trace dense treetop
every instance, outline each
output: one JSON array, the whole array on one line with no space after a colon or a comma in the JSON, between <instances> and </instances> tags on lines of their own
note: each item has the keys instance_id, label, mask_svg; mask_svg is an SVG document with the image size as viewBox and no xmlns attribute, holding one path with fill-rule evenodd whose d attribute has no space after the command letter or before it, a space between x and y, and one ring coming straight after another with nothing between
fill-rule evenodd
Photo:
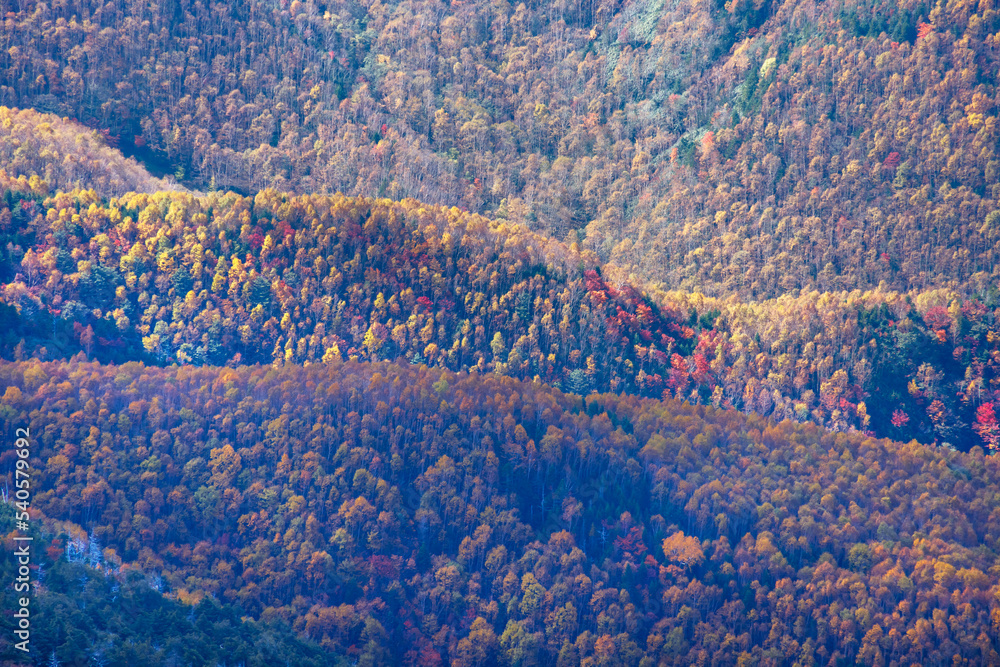
<instances>
[{"instance_id":1,"label":"dense treetop","mask_svg":"<svg viewBox=\"0 0 1000 667\"><path fill-rule=\"evenodd\" d=\"M111 667L149 667L216 664L222 666L269 667L278 663L306 666L337 665L337 656L296 638L286 623L259 624L246 619L234 605L221 605L207 596L196 603L174 599L163 591L163 580L154 573L144 573L132 563L123 563L112 548L102 548L98 539L71 522L51 519L37 509L32 511L31 577L35 583L29 605L32 635L28 657L14 647L14 619L7 613L0 621L0 665L50 665L54 662L64 665L90 664ZM14 505L0 504L0 533L5 558L0 561L0 572L10 583L16 579L18 559L10 555L22 542L15 542L15 513ZM18 598L24 596L9 585L0 592L3 608L12 613L20 607Z\"/></svg>"},{"instance_id":2,"label":"dense treetop","mask_svg":"<svg viewBox=\"0 0 1000 667\"><path fill-rule=\"evenodd\" d=\"M91 526L96 539L163 580L164 590L183 599L207 593L265 622L284 618L306 637L369 665L401 660L404 664L688 664L696 660L857 661L931 664L996 661L1000 532L996 457L845 434L708 407L609 394L568 396L539 383L382 362L234 369L24 362L0 364L2 430L26 424L36 436L31 459L37 507L49 516Z\"/></svg>"},{"instance_id":3,"label":"dense treetop","mask_svg":"<svg viewBox=\"0 0 1000 667\"><path fill-rule=\"evenodd\" d=\"M0 205L0 232L8 242L0 304L4 328L0 344L8 357L68 358L81 350L101 360L232 365L243 363L329 363L338 359L393 359L544 381L583 395L595 390L673 397L842 429L858 428L886 436L971 447L997 444L993 405L1000 400L1000 332L996 329L996 293L977 302L948 289L906 294L883 290L802 294L756 303L653 288L583 251L552 241L511 223L419 203L326 196L293 196L266 190L251 198L218 191L202 197L186 193L132 194L104 201L92 190L44 196L26 180L11 181Z\"/></svg>"},{"instance_id":4,"label":"dense treetop","mask_svg":"<svg viewBox=\"0 0 1000 667\"><path fill-rule=\"evenodd\" d=\"M886 286L900 291L952 286L968 296L995 277L998 216L998 14L993 2L864 1L666 2L662 0L522 3L436 0L301 2L159 3L32 0L8 5L0 40L0 103L54 111L101 129L203 190L212 182L251 193L267 187L302 193L327 191L458 206L584 242L605 258L686 290L767 298L801 289L837 290Z\"/></svg>"},{"instance_id":5,"label":"dense treetop","mask_svg":"<svg viewBox=\"0 0 1000 667\"><path fill-rule=\"evenodd\" d=\"M998 67L1000 21L994 1L872 0L511 2L478 0L170 2L0 0L0 434L30 425L33 504L40 545L38 643L64 662L176 664L346 661L416 665L967 664L1000 663L1000 497L996 492L1000 442ZM17 454L5 449L0 458L5 476Z\"/></svg>"},{"instance_id":6,"label":"dense treetop","mask_svg":"<svg viewBox=\"0 0 1000 667\"><path fill-rule=\"evenodd\" d=\"M173 181L152 177L146 169L133 159L127 159L117 150L108 145L108 137L67 119L26 109L18 110L0 107L0 164L5 172L11 176L30 175L41 181L33 187L43 192L91 187L105 196L117 196L130 192L155 192L181 189Z\"/></svg>"}]
</instances>

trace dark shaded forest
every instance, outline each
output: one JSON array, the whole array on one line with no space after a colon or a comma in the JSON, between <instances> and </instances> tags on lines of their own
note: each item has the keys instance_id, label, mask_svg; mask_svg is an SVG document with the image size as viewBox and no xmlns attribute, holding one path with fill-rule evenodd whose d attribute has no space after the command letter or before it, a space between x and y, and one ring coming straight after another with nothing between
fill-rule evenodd
<instances>
[{"instance_id":1,"label":"dark shaded forest","mask_svg":"<svg viewBox=\"0 0 1000 667\"><path fill-rule=\"evenodd\" d=\"M1000 511L995 494L998 459L977 448L969 454L766 420L716 408L608 394L566 395L538 383L382 362L228 369L73 363L4 363L3 429L26 423L39 436L31 460L39 491L33 504L47 515L93 527L93 536L180 596L209 595L264 621L284 620L308 639L367 664L536 664L688 664L699 659L728 664L738 660L942 663L956 658L982 664L995 660L996 577Z\"/></svg>"},{"instance_id":2,"label":"dark shaded forest","mask_svg":"<svg viewBox=\"0 0 1000 667\"><path fill-rule=\"evenodd\" d=\"M111 667L148 667L184 664L242 665L260 667L278 664L313 666L336 664L335 655L297 639L286 624L262 625L245 620L237 608L205 598L193 605L163 596L163 580L122 563L112 549L101 549L98 540L70 522L50 520L37 510L32 512L35 524L29 534L36 546L32 570L38 582L32 611L35 630L31 664L100 665ZM15 625L5 614L0 623L0 663L17 665L22 654L11 646ZM8 537L15 530L13 505L0 504L0 533ZM5 586L2 594L3 608L12 612L19 607L13 586ZM0 560L0 572L7 582L15 578L14 558ZM5 538L4 551L14 551L14 546Z\"/></svg>"}]
</instances>

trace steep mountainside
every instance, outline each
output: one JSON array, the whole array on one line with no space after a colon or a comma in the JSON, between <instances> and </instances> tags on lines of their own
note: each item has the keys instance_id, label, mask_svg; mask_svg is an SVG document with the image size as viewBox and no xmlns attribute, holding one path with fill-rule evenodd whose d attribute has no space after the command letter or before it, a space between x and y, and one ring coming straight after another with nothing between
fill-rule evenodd
<instances>
[{"instance_id":1,"label":"steep mountainside","mask_svg":"<svg viewBox=\"0 0 1000 667\"><path fill-rule=\"evenodd\" d=\"M966 450L977 443L994 448L999 434L992 405L1000 399L1000 336L995 293L982 303L942 290L909 295L892 292L810 293L758 303L655 290L577 249L543 238L519 226L419 203L318 196L293 197L267 190L250 199L230 193L129 195L104 202L91 190L43 197L24 182L11 182L0 208L10 246L0 301L0 347L7 357L67 358L81 351L105 362L141 359L153 364L328 363L340 359L389 359L545 381L572 392L619 391L732 407L780 419L815 422L837 430L856 428L891 437L952 444Z\"/></svg>"},{"instance_id":2,"label":"steep mountainside","mask_svg":"<svg viewBox=\"0 0 1000 667\"><path fill-rule=\"evenodd\" d=\"M232 605L223 605L203 595L178 600L164 591L162 579L154 573L144 573L132 564L123 564L111 548L102 549L97 539L70 522L51 520L36 509L32 512L33 576L36 583L31 604L31 664L100 665L119 667L148 667L215 664L269 667L278 664L292 664L304 667L346 664L337 662L338 655L297 639L285 623L260 624L241 617L240 610ZM17 559L10 555L21 542L14 542L15 506L0 503L0 536L4 558L0 559L0 573L8 582L15 581ZM25 665L24 654L12 645L17 641L14 619L5 613L0 622L0 665ZM0 591L0 602L6 612L19 609L18 593L11 584Z\"/></svg>"},{"instance_id":3,"label":"steep mountainside","mask_svg":"<svg viewBox=\"0 0 1000 667\"><path fill-rule=\"evenodd\" d=\"M27 423L36 437L31 460L37 492L33 503L48 515L92 527L95 536L148 573L161 575L166 590L183 597L202 590L263 620L285 619L305 636L367 664L578 664L641 665L776 660L941 664L964 660L984 665L1000 659L990 620L1000 614L996 581L1000 545L999 458L842 434L682 403L603 394L580 399L537 383L381 362L230 369L32 362L0 365L2 430Z\"/></svg>"},{"instance_id":4,"label":"steep mountainside","mask_svg":"<svg viewBox=\"0 0 1000 667\"><path fill-rule=\"evenodd\" d=\"M812 2L665 2L661 0L535 3L416 0L388 2L109 3L62 1L9 4L0 42L0 102L75 116L178 168L195 184L236 187L250 193L267 186L303 193L324 191L459 205L564 238L582 239L603 257L678 287L721 295L735 293L763 298L800 290L954 287L968 297L985 290L997 269L997 81L1000 20L993 2Z\"/></svg>"},{"instance_id":5,"label":"steep mountainside","mask_svg":"<svg viewBox=\"0 0 1000 667\"><path fill-rule=\"evenodd\" d=\"M0 107L0 166L10 176L24 175L37 178L45 184L36 186L44 191L69 190L76 188L91 188L106 197L119 196L128 192L145 192L149 193L182 189L172 181L153 177L146 169L133 159L126 159L119 150L108 145L109 137L66 119L25 109L19 110Z\"/></svg>"},{"instance_id":6,"label":"steep mountainside","mask_svg":"<svg viewBox=\"0 0 1000 667\"><path fill-rule=\"evenodd\" d=\"M12 447L0 451L0 576L14 566L10 502L18 475L31 477L33 664L571 666L729 664L1000 664L1000 346L1000 197L998 147L1000 24L995 0L704 0L288 2L0 0L0 436L31 428L29 471ZM15 659L9 615L0 616L0 662Z\"/></svg>"}]
</instances>

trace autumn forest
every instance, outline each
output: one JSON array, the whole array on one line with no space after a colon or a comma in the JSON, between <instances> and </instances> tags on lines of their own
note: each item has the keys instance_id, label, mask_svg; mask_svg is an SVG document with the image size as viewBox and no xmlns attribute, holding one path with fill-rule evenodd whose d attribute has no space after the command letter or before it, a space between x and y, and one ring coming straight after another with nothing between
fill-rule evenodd
<instances>
[{"instance_id":1,"label":"autumn forest","mask_svg":"<svg viewBox=\"0 0 1000 667\"><path fill-rule=\"evenodd\" d=\"M163 0L0 0L0 659L2 665L346 665L595 667L599 665L1000 665L1000 9L994 0L489 0Z\"/></svg>"}]
</instances>

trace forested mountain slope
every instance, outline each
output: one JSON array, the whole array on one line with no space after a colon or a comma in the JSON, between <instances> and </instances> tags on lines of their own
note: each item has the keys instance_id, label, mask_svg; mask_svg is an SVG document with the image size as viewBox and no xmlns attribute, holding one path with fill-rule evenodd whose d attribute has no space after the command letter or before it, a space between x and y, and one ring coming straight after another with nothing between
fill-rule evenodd
<instances>
[{"instance_id":1,"label":"forested mountain slope","mask_svg":"<svg viewBox=\"0 0 1000 667\"><path fill-rule=\"evenodd\" d=\"M0 0L0 434L30 426L39 648L66 664L328 663L433 665L1000 664L1000 458L1000 405L998 77L1000 25L995 1L602 0L597 2L200 0ZM4 549L11 549L8 507L0 509ZM17 456L4 449L0 471Z\"/></svg>"},{"instance_id":2,"label":"forested mountain slope","mask_svg":"<svg viewBox=\"0 0 1000 667\"><path fill-rule=\"evenodd\" d=\"M222 605L204 595L180 600L163 590L162 579L155 573L145 574L132 564L123 564L113 549L102 549L98 540L73 523L49 519L36 508L31 512L32 572L31 633L29 664L42 665L98 665L109 667L148 667L213 664L222 666L267 667L277 664L293 664L305 667L345 664L336 662L338 656L297 638L285 623L260 624L248 621L234 605ZM0 549L5 557L0 562L0 573L8 581L15 581L17 560L11 553L24 542L15 542L15 505L0 504ZM15 648L14 619L5 613L0 622L0 665L26 665L24 653ZM18 594L10 584L0 594L4 611L19 609Z\"/></svg>"},{"instance_id":3,"label":"forested mountain slope","mask_svg":"<svg viewBox=\"0 0 1000 667\"><path fill-rule=\"evenodd\" d=\"M10 109L0 106L0 167L10 176L23 175L36 178L35 188L44 192L80 188L92 188L105 197L119 196L129 192L145 192L149 193L182 189L172 181L153 177L145 168L133 159L126 159L120 151L109 145L110 137L69 120L27 109Z\"/></svg>"},{"instance_id":4,"label":"forested mountain slope","mask_svg":"<svg viewBox=\"0 0 1000 667\"><path fill-rule=\"evenodd\" d=\"M985 291L997 269L997 63L1000 20L992 0L973 1L681 2L659 0L518 3L473 1L329 2L160 3L60 1L8 3L0 40L0 102L74 116L183 171L189 182L206 189L211 182L251 193L267 186L302 193L328 191L459 206L585 243L605 258L685 290L766 298L800 290L955 288L967 297Z\"/></svg>"},{"instance_id":5,"label":"forested mountain slope","mask_svg":"<svg viewBox=\"0 0 1000 667\"><path fill-rule=\"evenodd\" d=\"M810 293L758 303L655 290L582 252L509 223L418 203L262 192L253 198L219 192L200 197L185 193L134 194L103 201L93 190L44 196L23 179L6 181L0 217L8 247L0 303L0 348L6 358L68 358L79 352L106 362L142 359L152 364L329 363L339 359L396 359L460 370L538 379L584 395L594 390L672 397L819 424L838 430L856 428L899 439L946 442L966 450L977 443L993 447L999 435L992 405L1000 399L1000 336L996 328L997 299L967 300L950 291L903 294L892 292Z\"/></svg>"},{"instance_id":6,"label":"forested mountain slope","mask_svg":"<svg viewBox=\"0 0 1000 667\"><path fill-rule=\"evenodd\" d=\"M996 492L999 458L826 431L708 407L606 394L568 396L538 383L382 362L228 369L80 363L0 363L2 431L30 424L35 506L51 517L77 522L182 598L201 590L262 620L286 619L301 634L362 664L670 664L747 661L990 664L997 661L999 507Z\"/></svg>"}]
</instances>

